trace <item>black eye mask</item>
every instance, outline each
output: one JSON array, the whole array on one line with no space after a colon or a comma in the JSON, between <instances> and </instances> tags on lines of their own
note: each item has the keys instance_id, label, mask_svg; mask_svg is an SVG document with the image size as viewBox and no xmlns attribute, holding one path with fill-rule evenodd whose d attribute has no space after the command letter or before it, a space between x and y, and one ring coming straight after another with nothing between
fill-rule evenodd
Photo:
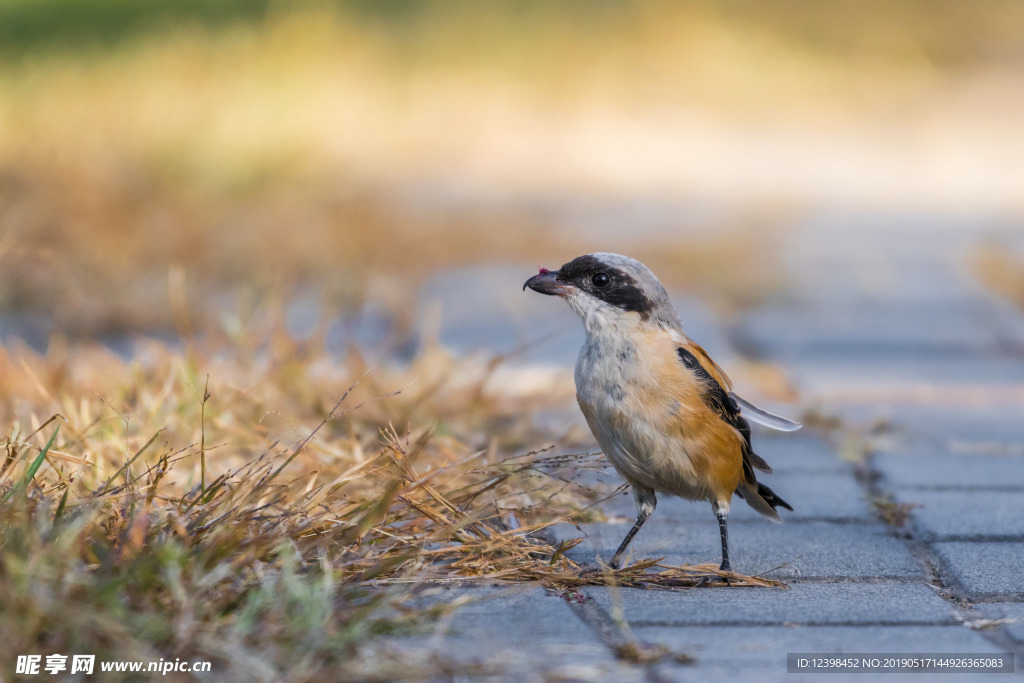
<instances>
[{"instance_id":1,"label":"black eye mask","mask_svg":"<svg viewBox=\"0 0 1024 683\"><path fill-rule=\"evenodd\" d=\"M651 302L637 284L634 278L622 270L610 267L593 256L588 255L579 257L563 265L559 270L558 280L567 284L571 284L594 297L620 309L639 313L645 319L653 307ZM603 286L597 283L604 281L602 275L609 279Z\"/></svg>"}]
</instances>

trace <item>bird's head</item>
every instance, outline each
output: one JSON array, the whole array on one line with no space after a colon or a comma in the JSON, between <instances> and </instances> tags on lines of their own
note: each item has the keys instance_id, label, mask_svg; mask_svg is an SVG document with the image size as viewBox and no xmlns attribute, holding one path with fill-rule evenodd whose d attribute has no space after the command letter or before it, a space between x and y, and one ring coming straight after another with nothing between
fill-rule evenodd
<instances>
[{"instance_id":1,"label":"bird's head","mask_svg":"<svg viewBox=\"0 0 1024 683\"><path fill-rule=\"evenodd\" d=\"M540 293L558 296L566 300L581 318L588 332L597 331L609 326L618 327L650 322L663 327L680 328L679 320L666 291L652 271L640 261L623 255L608 253L594 253L575 258L554 271L541 268L539 273L525 282L524 290L528 287Z\"/></svg>"}]
</instances>

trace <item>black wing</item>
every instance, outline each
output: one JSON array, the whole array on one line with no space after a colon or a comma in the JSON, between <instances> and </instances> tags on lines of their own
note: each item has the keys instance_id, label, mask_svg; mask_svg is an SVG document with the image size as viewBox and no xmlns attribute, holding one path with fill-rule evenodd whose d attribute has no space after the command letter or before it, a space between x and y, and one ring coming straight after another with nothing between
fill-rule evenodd
<instances>
[{"instance_id":1,"label":"black wing","mask_svg":"<svg viewBox=\"0 0 1024 683\"><path fill-rule=\"evenodd\" d=\"M765 472L771 472L770 466L752 450L750 425L742 415L739 406L733 398L711 375L701 364L693 353L680 346L676 352L685 366L694 372L705 385L706 390L703 394L704 402L719 415L721 419L737 430L743 438L743 457L744 475L748 482L757 483L752 467Z\"/></svg>"}]
</instances>

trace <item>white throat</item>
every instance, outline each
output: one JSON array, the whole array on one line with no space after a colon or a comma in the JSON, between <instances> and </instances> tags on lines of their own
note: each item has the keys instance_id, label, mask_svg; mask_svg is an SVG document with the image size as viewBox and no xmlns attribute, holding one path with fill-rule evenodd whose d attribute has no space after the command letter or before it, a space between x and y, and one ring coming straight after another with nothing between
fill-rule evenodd
<instances>
[{"instance_id":1,"label":"white throat","mask_svg":"<svg viewBox=\"0 0 1024 683\"><path fill-rule=\"evenodd\" d=\"M623 310L582 292L577 292L564 298L581 319L588 337L600 336L629 328L635 328L640 316L636 313Z\"/></svg>"}]
</instances>

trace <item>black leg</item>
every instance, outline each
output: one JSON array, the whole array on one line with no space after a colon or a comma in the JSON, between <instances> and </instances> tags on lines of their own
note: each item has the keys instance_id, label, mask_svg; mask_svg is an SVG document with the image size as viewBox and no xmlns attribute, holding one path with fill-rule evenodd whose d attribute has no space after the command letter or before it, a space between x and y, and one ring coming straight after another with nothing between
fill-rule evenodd
<instances>
[{"instance_id":1,"label":"black leg","mask_svg":"<svg viewBox=\"0 0 1024 683\"><path fill-rule=\"evenodd\" d=\"M654 511L657 502L655 491L633 481L632 486L633 495L637 506L638 514L636 521L622 542L612 558L609 566L614 569L618 569L621 565L622 557L633 538Z\"/></svg>"},{"instance_id":2,"label":"black leg","mask_svg":"<svg viewBox=\"0 0 1024 683\"><path fill-rule=\"evenodd\" d=\"M713 508L719 523L722 549L722 561L720 566L720 570L725 571L731 571L728 549L728 537L727 528L728 506L721 506L714 503Z\"/></svg>"},{"instance_id":3,"label":"black leg","mask_svg":"<svg viewBox=\"0 0 1024 683\"><path fill-rule=\"evenodd\" d=\"M650 516L650 512L646 508L641 508L638 513L638 516L633 526L627 534L612 558L609 566L614 569L618 569L621 564L621 559L623 554L626 550L633 538Z\"/></svg>"}]
</instances>

